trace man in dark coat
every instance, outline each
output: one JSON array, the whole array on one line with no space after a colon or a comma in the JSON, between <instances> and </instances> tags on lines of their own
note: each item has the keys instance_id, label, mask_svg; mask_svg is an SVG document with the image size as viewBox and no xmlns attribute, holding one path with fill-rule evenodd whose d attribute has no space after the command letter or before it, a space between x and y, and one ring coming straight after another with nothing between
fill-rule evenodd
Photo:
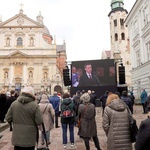
<instances>
[{"instance_id":1,"label":"man in dark coat","mask_svg":"<svg viewBox=\"0 0 150 150\"><path fill-rule=\"evenodd\" d=\"M79 81L79 85L80 87L85 86L101 86L101 84L97 76L93 73L92 72L92 67L90 63L88 63L84 65L85 72L81 77Z\"/></svg>"},{"instance_id":2,"label":"man in dark coat","mask_svg":"<svg viewBox=\"0 0 150 150\"><path fill-rule=\"evenodd\" d=\"M126 90L125 89L122 93L121 99L124 101L129 108L132 114L133 114L133 109L132 102L129 96L128 95Z\"/></svg>"}]
</instances>

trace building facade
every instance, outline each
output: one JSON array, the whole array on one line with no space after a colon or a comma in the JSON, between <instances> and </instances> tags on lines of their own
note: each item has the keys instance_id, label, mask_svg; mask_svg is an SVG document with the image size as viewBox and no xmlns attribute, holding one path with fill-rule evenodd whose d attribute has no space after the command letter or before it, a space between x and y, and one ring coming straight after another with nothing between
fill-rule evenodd
<instances>
[{"instance_id":1,"label":"building facade","mask_svg":"<svg viewBox=\"0 0 150 150\"><path fill-rule=\"evenodd\" d=\"M6 91L13 89L20 91L22 87L29 85L33 86L36 92L45 91L51 94L55 90L59 92L62 92L64 88L62 72L63 68L65 68L66 64L66 49L65 42L61 45L56 45L56 38L53 43L53 38L50 33L48 29L43 22L43 17L40 12L38 16L37 15L36 21L30 18L25 15L22 9L20 9L19 13L13 17L3 22L1 20L0 22L0 75L1 73L0 80L0 90L3 89Z\"/></svg>"},{"instance_id":2,"label":"building facade","mask_svg":"<svg viewBox=\"0 0 150 150\"><path fill-rule=\"evenodd\" d=\"M125 23L128 27L129 32L130 44L131 54L132 60L131 58L132 64L132 68L131 72L132 76L132 85L134 93L138 99L139 97L140 99L140 95L143 88L150 94L150 49L150 0L137 0L131 10L125 21Z\"/></svg>"},{"instance_id":3,"label":"building facade","mask_svg":"<svg viewBox=\"0 0 150 150\"><path fill-rule=\"evenodd\" d=\"M126 18L128 13L126 9L124 9L124 4L123 0L112 0L111 3L111 10L109 14L108 15L110 22L110 33L111 51L111 58L115 59L116 66L117 72L117 81L119 80L118 77L118 67L121 62L122 62L125 67L125 81L126 81L124 86L128 86L129 90L131 86L131 72L130 74L131 67L130 50L129 43L128 30L124 23L125 18Z\"/></svg>"}]
</instances>

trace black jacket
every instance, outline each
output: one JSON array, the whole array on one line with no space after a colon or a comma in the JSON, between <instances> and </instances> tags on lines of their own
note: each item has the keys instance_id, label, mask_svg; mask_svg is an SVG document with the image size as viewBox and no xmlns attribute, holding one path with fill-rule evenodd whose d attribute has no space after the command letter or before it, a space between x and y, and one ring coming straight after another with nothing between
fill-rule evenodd
<instances>
[{"instance_id":1,"label":"black jacket","mask_svg":"<svg viewBox=\"0 0 150 150\"><path fill-rule=\"evenodd\" d=\"M149 118L145 120L141 122L141 123L138 133L135 145L135 150L150 150L150 118Z\"/></svg>"}]
</instances>

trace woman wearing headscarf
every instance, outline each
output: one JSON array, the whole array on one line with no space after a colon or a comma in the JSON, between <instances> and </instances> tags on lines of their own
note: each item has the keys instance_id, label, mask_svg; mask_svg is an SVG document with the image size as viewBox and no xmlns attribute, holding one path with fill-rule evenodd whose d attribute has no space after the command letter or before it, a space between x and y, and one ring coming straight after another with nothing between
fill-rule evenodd
<instances>
[{"instance_id":1,"label":"woman wearing headscarf","mask_svg":"<svg viewBox=\"0 0 150 150\"><path fill-rule=\"evenodd\" d=\"M79 119L81 122L81 124L79 128L79 136L83 138L85 144L86 150L90 150L90 149L89 141L92 137L95 144L95 148L96 146L97 150L101 150L98 137L97 136L97 129L95 117L96 116L96 112L94 104L90 103L90 97L88 93L84 93L80 98L83 103L79 105L78 114Z\"/></svg>"},{"instance_id":2,"label":"woman wearing headscarf","mask_svg":"<svg viewBox=\"0 0 150 150\"><path fill-rule=\"evenodd\" d=\"M107 150L119 150L123 148L125 150L132 150L132 146L130 138L129 121L127 106L124 102L124 101L119 98L118 95L114 94L110 94L107 99L106 104L106 106L104 112L103 121L102 125L107 137Z\"/></svg>"},{"instance_id":3,"label":"woman wearing headscarf","mask_svg":"<svg viewBox=\"0 0 150 150\"><path fill-rule=\"evenodd\" d=\"M49 103L48 96L45 94L43 94L41 98L41 100L39 104L40 110L42 114L43 117L43 121L45 128L46 135L47 139L47 143L50 144L50 130L54 128L53 119L55 114L52 104ZM43 146L44 142L44 134L43 129L41 124L39 127L39 130L40 128L42 134L40 135L42 135L42 139L41 143Z\"/></svg>"},{"instance_id":4,"label":"woman wearing headscarf","mask_svg":"<svg viewBox=\"0 0 150 150\"><path fill-rule=\"evenodd\" d=\"M6 117L7 122L11 122L13 123L12 140L12 145L14 145L14 150L25 150L23 149L30 150L34 150L35 148L36 141L37 137L37 126L38 126L43 123L42 115L39 108L38 104L35 102L34 91L33 87L29 86L26 86L22 91L20 95L11 105L7 112Z\"/></svg>"}]
</instances>

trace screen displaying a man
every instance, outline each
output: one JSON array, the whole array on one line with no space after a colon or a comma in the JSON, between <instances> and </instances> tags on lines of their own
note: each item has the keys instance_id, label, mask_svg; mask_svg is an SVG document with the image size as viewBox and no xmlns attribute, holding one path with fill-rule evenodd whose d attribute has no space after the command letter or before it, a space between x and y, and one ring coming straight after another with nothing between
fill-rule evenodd
<instances>
[{"instance_id":1,"label":"screen displaying a man","mask_svg":"<svg viewBox=\"0 0 150 150\"><path fill-rule=\"evenodd\" d=\"M72 85L73 87L77 87L79 83L79 75L76 71L76 67L73 66L72 69Z\"/></svg>"},{"instance_id":2,"label":"screen displaying a man","mask_svg":"<svg viewBox=\"0 0 150 150\"><path fill-rule=\"evenodd\" d=\"M92 65L89 63L85 64L84 67L85 72L81 77L79 83L80 88L82 86L101 86L102 85L99 80L95 73L92 72Z\"/></svg>"}]
</instances>

